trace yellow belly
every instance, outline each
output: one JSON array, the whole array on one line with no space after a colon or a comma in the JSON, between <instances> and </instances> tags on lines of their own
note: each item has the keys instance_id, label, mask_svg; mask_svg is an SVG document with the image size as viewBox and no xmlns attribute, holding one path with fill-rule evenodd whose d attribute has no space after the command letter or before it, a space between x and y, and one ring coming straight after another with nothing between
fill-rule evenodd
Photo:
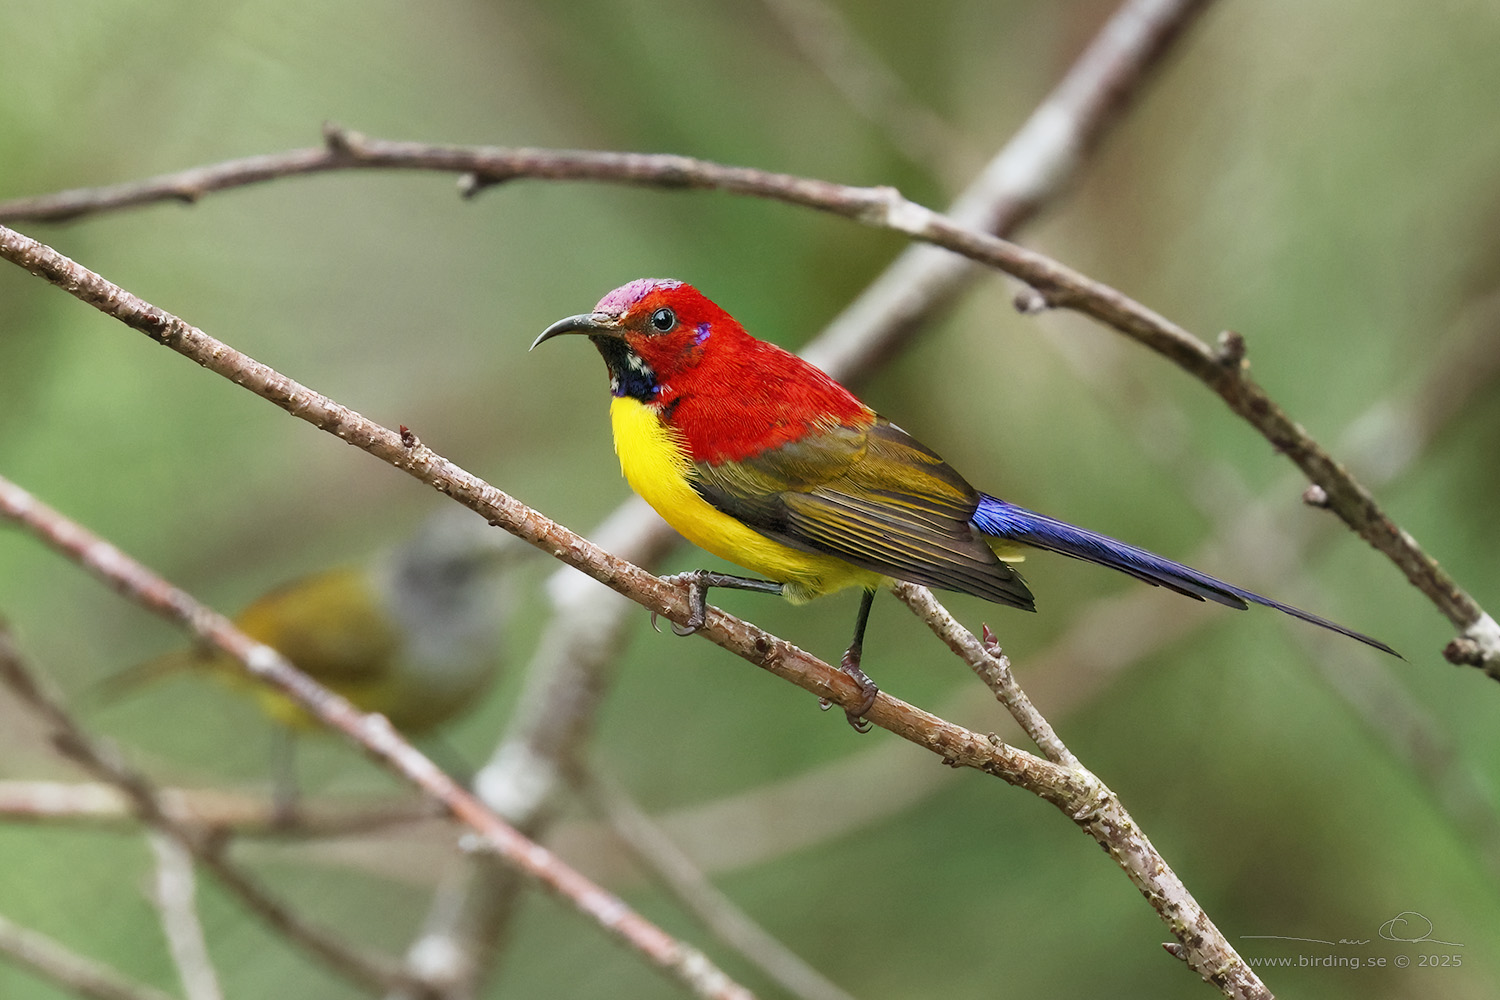
<instances>
[{"instance_id":1,"label":"yellow belly","mask_svg":"<svg viewBox=\"0 0 1500 1000\"><path fill-rule=\"evenodd\" d=\"M624 476L631 487L685 538L709 552L785 585L785 597L797 603L850 587L872 588L888 581L882 576L834 556L801 552L769 538L712 507L694 491L687 478L691 464L680 439L647 405L628 397L614 397L610 408L615 446Z\"/></svg>"}]
</instances>

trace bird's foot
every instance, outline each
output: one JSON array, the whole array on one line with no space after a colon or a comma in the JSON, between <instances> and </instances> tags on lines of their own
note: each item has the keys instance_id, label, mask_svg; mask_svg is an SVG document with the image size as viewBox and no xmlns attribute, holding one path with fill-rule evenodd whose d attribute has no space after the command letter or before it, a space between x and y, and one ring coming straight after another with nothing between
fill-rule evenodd
<instances>
[{"instance_id":1,"label":"bird's foot","mask_svg":"<svg viewBox=\"0 0 1500 1000\"><path fill-rule=\"evenodd\" d=\"M682 624L672 623L673 632L680 636L690 635L701 629L706 622L707 610L706 595L711 587L742 590L782 595L783 585L775 582L741 577L707 570L694 570L662 578L664 582L687 586L688 617ZM650 618L655 629L657 615L653 612Z\"/></svg>"},{"instance_id":2,"label":"bird's foot","mask_svg":"<svg viewBox=\"0 0 1500 1000\"><path fill-rule=\"evenodd\" d=\"M688 589L687 601L689 608L688 620L680 624L672 621L671 626L674 633L679 636L686 636L694 634L705 624L707 609L706 598L709 585L704 578L708 575L705 571L697 570L669 576L663 578L664 582L672 584L686 584ZM657 613L652 611L651 618L652 627L659 630L657 623Z\"/></svg>"},{"instance_id":3,"label":"bird's foot","mask_svg":"<svg viewBox=\"0 0 1500 1000\"><path fill-rule=\"evenodd\" d=\"M848 723L858 732L863 733L870 731L871 725L864 717L873 706L879 693L878 686L862 671L860 664L861 660L860 651L852 646L841 659L840 670L851 678L860 689L862 697L857 707L853 709L845 708ZM825 711L831 707L832 703L828 698L820 698L819 705Z\"/></svg>"}]
</instances>

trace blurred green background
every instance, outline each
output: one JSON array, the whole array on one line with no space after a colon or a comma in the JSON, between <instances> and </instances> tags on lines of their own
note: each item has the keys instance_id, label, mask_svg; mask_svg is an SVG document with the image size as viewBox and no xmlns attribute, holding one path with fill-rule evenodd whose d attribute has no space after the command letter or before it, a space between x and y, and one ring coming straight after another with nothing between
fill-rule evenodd
<instances>
[{"instance_id":1,"label":"blurred green background","mask_svg":"<svg viewBox=\"0 0 1500 1000\"><path fill-rule=\"evenodd\" d=\"M936 448L984 490L1181 558L1377 635L1407 654L1399 663L1267 612L1195 607L1168 593L1136 594L1104 638L1065 645L1100 602L1142 588L1111 573L1041 556L1025 567L1042 613L1029 617L956 596L948 605L972 628L989 622L1066 741L1113 788L1243 955L1293 964L1264 974L1273 992L1317 997L1494 996L1500 987L1500 687L1438 655L1455 630L1386 561L1300 500L1291 467L1196 383L1117 336L1071 316L1018 317L1009 281L992 276L861 391L870 403ZM1019 237L1209 337L1228 327L1246 334L1256 376L1295 418L1372 480L1390 512L1490 611L1500 600L1495 510L1500 398L1491 380L1500 287L1500 6L1451 0L1411 6L1240 1L1214 6L1066 199ZM1026 117L1113 8L1108 3L835 2L850 30L946 128L915 148L859 114L767 5L677 2L317 3L61 2L0 5L0 199L127 180L229 158L316 144L325 119L385 138L675 152L858 184L888 184L939 208ZM711 195L521 181L461 202L449 176L367 172L291 179L203 199L21 229L273 367L387 425L408 424L434 449L565 524L586 532L628 495L609 445L603 365L582 342L526 354L535 333L633 277L690 279L760 335L794 349L812 336L903 247L895 237L778 204ZM652 633L640 612L592 752L651 811L671 817L882 749L927 784L888 809L831 797L791 828L849 810L873 817L769 853L728 829L714 880L752 914L855 996L1210 995L1157 947L1169 934L1111 861L1051 807L977 773L954 774L883 732L860 738L806 696L703 642ZM415 526L438 497L9 265L0 269L0 472L227 611L280 580L365 554ZM174 975L144 890L151 855L136 834L0 824L0 912L166 989ZM64 692L181 643L179 635L11 529L0 531L0 611ZM264 790L270 727L232 694L187 678L84 715L164 782ZM400 952L422 920L437 865L411 865L376 841L355 849L260 844L245 855L279 889L355 939ZM663 996L676 989L549 899L532 899L490 996ZM879 599L865 665L885 690L975 728L1008 731L975 682L896 602ZM357 995L266 932L205 878L202 902L213 954L231 995ZM801 608L725 593L719 603L828 658L847 642L853 595ZM397 791L356 753L327 740L302 755L303 786L336 797ZM594 862L594 871L767 996L777 993L633 874ZM0 778L74 777L0 695ZM477 765L508 717L521 681L516 670L447 738L457 755ZM523 665L545 621L539 563L510 648ZM1441 944L1382 941L1380 925L1405 910L1424 915ZM1411 399L1454 404L1415 443L1397 416ZM0 997L63 995L0 961ZM1324 954L1386 959L1387 968L1295 968ZM1371 942L1333 947L1250 935ZM673 569L707 563L682 550Z\"/></svg>"}]
</instances>

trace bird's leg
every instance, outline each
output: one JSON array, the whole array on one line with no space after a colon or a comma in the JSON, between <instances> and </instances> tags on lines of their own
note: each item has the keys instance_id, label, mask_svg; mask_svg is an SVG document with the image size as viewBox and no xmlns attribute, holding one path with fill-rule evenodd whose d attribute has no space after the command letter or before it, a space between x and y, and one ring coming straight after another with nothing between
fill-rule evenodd
<instances>
[{"instance_id":1,"label":"bird's leg","mask_svg":"<svg viewBox=\"0 0 1500 1000\"><path fill-rule=\"evenodd\" d=\"M682 625L672 624L673 632L680 636L691 635L703 626L706 620L707 607L706 600L708 590L713 587L743 590L778 595L783 595L783 584L706 570L695 570L664 578L667 582L688 584L689 617ZM654 628L656 615L652 613L652 622Z\"/></svg>"},{"instance_id":2,"label":"bird's leg","mask_svg":"<svg viewBox=\"0 0 1500 1000\"><path fill-rule=\"evenodd\" d=\"M870 729L870 723L863 718L873 705L879 692L878 686L861 670L862 645L875 594L875 589L865 589L857 617L853 640L841 660L840 669L853 680L864 695L857 709L846 709L846 715L850 725L857 731L863 733ZM820 706L826 710L832 704L826 699L820 699Z\"/></svg>"},{"instance_id":3,"label":"bird's leg","mask_svg":"<svg viewBox=\"0 0 1500 1000\"><path fill-rule=\"evenodd\" d=\"M272 825L276 827L289 827L296 823L299 806L300 795L296 765L296 734L289 726L276 725L273 732L271 749L273 777L272 800Z\"/></svg>"}]
</instances>

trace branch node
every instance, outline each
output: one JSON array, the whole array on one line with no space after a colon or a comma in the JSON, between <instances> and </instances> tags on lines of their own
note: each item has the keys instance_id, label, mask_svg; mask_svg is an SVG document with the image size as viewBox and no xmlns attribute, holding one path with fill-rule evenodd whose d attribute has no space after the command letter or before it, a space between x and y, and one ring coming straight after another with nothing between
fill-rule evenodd
<instances>
[{"instance_id":1,"label":"branch node","mask_svg":"<svg viewBox=\"0 0 1500 1000\"><path fill-rule=\"evenodd\" d=\"M1302 502L1308 506L1321 509L1327 509L1331 504L1326 490L1320 485L1315 483L1308 486L1301 496Z\"/></svg>"},{"instance_id":2,"label":"branch node","mask_svg":"<svg viewBox=\"0 0 1500 1000\"><path fill-rule=\"evenodd\" d=\"M885 225L895 230L917 236L927 233L936 215L932 210L906 199L896 187L886 185L870 188L870 201L867 207L856 216L861 220Z\"/></svg>"},{"instance_id":3,"label":"branch node","mask_svg":"<svg viewBox=\"0 0 1500 1000\"><path fill-rule=\"evenodd\" d=\"M406 426L405 424L398 425L400 438L402 445L409 450L419 447L421 443L417 435Z\"/></svg>"},{"instance_id":4,"label":"branch node","mask_svg":"<svg viewBox=\"0 0 1500 1000\"><path fill-rule=\"evenodd\" d=\"M1461 666L1483 666L1483 656L1478 643L1472 639L1465 637L1457 637L1450 641L1443 650L1443 656L1450 663Z\"/></svg>"},{"instance_id":5,"label":"branch node","mask_svg":"<svg viewBox=\"0 0 1500 1000\"><path fill-rule=\"evenodd\" d=\"M1224 330L1218 336L1214 359L1215 363L1227 369L1240 369L1246 367L1247 344L1242 334L1232 330Z\"/></svg>"},{"instance_id":6,"label":"branch node","mask_svg":"<svg viewBox=\"0 0 1500 1000\"><path fill-rule=\"evenodd\" d=\"M1113 793L1101 786L1097 786L1080 797L1083 803L1070 814L1070 818L1079 825L1085 827L1097 819L1111 804ZM1107 851L1113 853L1113 848L1109 842L1101 840L1100 845Z\"/></svg>"},{"instance_id":7,"label":"branch node","mask_svg":"<svg viewBox=\"0 0 1500 1000\"><path fill-rule=\"evenodd\" d=\"M361 133L348 129L333 121L325 121L322 128L324 142L330 153L342 158L356 158L359 152L359 147L365 142L365 136Z\"/></svg>"},{"instance_id":8,"label":"branch node","mask_svg":"<svg viewBox=\"0 0 1500 1000\"><path fill-rule=\"evenodd\" d=\"M1051 309L1052 304L1043 292L1033 286L1025 286L1013 297L1013 304L1018 313L1029 316L1038 315Z\"/></svg>"},{"instance_id":9,"label":"branch node","mask_svg":"<svg viewBox=\"0 0 1500 1000\"><path fill-rule=\"evenodd\" d=\"M982 623L981 630L981 642L986 652L995 657L1000 658L1005 656L1002 648L997 637L986 623Z\"/></svg>"},{"instance_id":10,"label":"branch node","mask_svg":"<svg viewBox=\"0 0 1500 1000\"><path fill-rule=\"evenodd\" d=\"M1188 956L1186 950L1183 945L1177 942L1163 942L1162 947L1171 956L1184 962L1188 962Z\"/></svg>"},{"instance_id":11,"label":"branch node","mask_svg":"<svg viewBox=\"0 0 1500 1000\"><path fill-rule=\"evenodd\" d=\"M1444 648L1443 655L1452 664L1479 667L1495 680L1500 680L1500 626L1488 614L1481 614L1477 619L1465 628L1462 634L1454 639Z\"/></svg>"},{"instance_id":12,"label":"branch node","mask_svg":"<svg viewBox=\"0 0 1500 1000\"><path fill-rule=\"evenodd\" d=\"M457 187L460 197L465 200L473 199L487 189L505 183L510 177L493 174L483 174L475 172L469 172L459 176L457 180Z\"/></svg>"},{"instance_id":13,"label":"branch node","mask_svg":"<svg viewBox=\"0 0 1500 1000\"><path fill-rule=\"evenodd\" d=\"M168 332L173 328L170 318L161 310L154 306L148 305L127 320L129 325L145 334L154 341L165 344Z\"/></svg>"}]
</instances>

